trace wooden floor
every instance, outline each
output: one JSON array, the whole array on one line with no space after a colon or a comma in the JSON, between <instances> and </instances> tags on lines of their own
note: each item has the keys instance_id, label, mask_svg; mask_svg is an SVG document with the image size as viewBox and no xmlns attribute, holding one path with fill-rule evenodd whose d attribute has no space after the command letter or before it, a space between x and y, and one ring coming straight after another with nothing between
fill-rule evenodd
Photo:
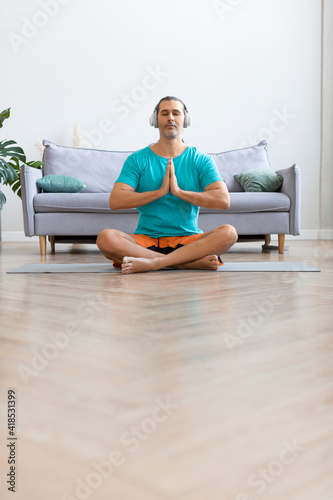
<instances>
[{"instance_id":1,"label":"wooden floor","mask_svg":"<svg viewBox=\"0 0 333 500\"><path fill-rule=\"evenodd\" d=\"M0 498L23 500L71 500L75 499L114 500L333 500L333 309L332 304L333 262L333 242L288 241L289 251L280 256L277 251L261 253L261 243L239 243L224 257L224 261L299 261L320 268L322 273L227 273L184 271L163 271L141 275L101 274L55 274L7 275L6 271L23 264L40 262L38 243L4 243L0 245L1 403ZM15 389L17 418L16 465L16 494L8 491L4 472L8 473L7 389ZM105 262L95 246L59 245L54 256L47 254L43 262Z\"/></svg>"}]
</instances>

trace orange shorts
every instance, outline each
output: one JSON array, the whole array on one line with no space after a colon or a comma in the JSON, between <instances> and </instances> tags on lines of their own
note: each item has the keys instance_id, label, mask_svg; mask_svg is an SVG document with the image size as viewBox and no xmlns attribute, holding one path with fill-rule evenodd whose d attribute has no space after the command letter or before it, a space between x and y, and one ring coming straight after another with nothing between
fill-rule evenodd
<instances>
[{"instance_id":1,"label":"orange shorts","mask_svg":"<svg viewBox=\"0 0 333 500\"><path fill-rule=\"evenodd\" d=\"M130 234L130 236L134 238L137 244L143 247L156 252L161 253L166 255L170 253L176 249L193 242L198 240L202 237L204 233L195 234L186 236L177 236L167 237L153 238L147 235L141 234ZM122 266L114 261L113 263L114 267L119 268ZM221 258L218 258L220 263L222 264Z\"/></svg>"},{"instance_id":2,"label":"orange shorts","mask_svg":"<svg viewBox=\"0 0 333 500\"><path fill-rule=\"evenodd\" d=\"M153 238L149 236L142 234L131 234L131 235L139 245L143 247L160 253L167 254L175 250L176 249L194 241L198 240L202 237L203 233L196 234L185 236L179 236L167 237Z\"/></svg>"}]
</instances>

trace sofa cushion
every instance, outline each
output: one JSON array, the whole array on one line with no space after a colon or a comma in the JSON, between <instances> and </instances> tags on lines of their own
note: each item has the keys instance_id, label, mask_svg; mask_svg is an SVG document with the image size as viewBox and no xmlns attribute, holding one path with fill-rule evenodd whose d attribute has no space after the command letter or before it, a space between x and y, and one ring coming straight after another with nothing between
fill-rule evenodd
<instances>
[{"instance_id":1,"label":"sofa cushion","mask_svg":"<svg viewBox=\"0 0 333 500\"><path fill-rule=\"evenodd\" d=\"M272 193L258 192L244 192L240 193L234 192L230 194L230 206L227 212L230 213L243 213L266 212L289 212L290 208L290 198L286 194L277 192ZM222 211L218 209L200 208L200 213L211 212L209 213L220 212Z\"/></svg>"},{"instance_id":2,"label":"sofa cushion","mask_svg":"<svg viewBox=\"0 0 333 500\"><path fill-rule=\"evenodd\" d=\"M109 205L109 193L44 193L40 193L35 196L33 201L34 207L36 213L61 212L83 212L87 213L92 212L111 212Z\"/></svg>"},{"instance_id":3,"label":"sofa cushion","mask_svg":"<svg viewBox=\"0 0 333 500\"><path fill-rule=\"evenodd\" d=\"M109 193L76 193L72 194L66 193L39 193L34 198L34 208L36 213L64 212L95 213L112 213L116 214L123 213L137 213L136 208L112 211L109 207ZM286 195L282 193L245 193L230 193L230 198L231 202L228 211L232 213L264 212L288 212L290 208L290 198ZM218 209L209 209L201 208L200 212L222 212Z\"/></svg>"},{"instance_id":4,"label":"sofa cushion","mask_svg":"<svg viewBox=\"0 0 333 500\"><path fill-rule=\"evenodd\" d=\"M263 167L263 168L256 169L241 173L234 176L239 183L241 184L245 191L250 192L260 192L264 191L269 192L277 191L281 186L283 182L283 177L276 172L270 168Z\"/></svg>"},{"instance_id":5,"label":"sofa cushion","mask_svg":"<svg viewBox=\"0 0 333 500\"><path fill-rule=\"evenodd\" d=\"M55 193L63 192L64 193L74 193L81 192L86 186L81 180L75 177L62 175L47 175L38 180L37 184L43 191Z\"/></svg>"},{"instance_id":6,"label":"sofa cushion","mask_svg":"<svg viewBox=\"0 0 333 500\"><path fill-rule=\"evenodd\" d=\"M250 170L264 167L271 168L266 148L267 142L264 140L257 145L241 149L218 153L208 153L214 160L230 192L242 192L244 190L234 177L234 175Z\"/></svg>"},{"instance_id":7,"label":"sofa cushion","mask_svg":"<svg viewBox=\"0 0 333 500\"><path fill-rule=\"evenodd\" d=\"M79 178L86 186L83 193L110 193L124 163L126 159L133 151L111 151L60 146L44 139L43 143L45 147L43 155L43 164L42 168L43 176L50 175L67 175Z\"/></svg>"}]
</instances>

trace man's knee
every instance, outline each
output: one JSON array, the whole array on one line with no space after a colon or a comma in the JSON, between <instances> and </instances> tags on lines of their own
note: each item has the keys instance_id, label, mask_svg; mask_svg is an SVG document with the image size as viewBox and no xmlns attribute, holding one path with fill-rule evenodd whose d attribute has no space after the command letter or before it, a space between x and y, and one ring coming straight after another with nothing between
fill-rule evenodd
<instances>
[{"instance_id":1,"label":"man's knee","mask_svg":"<svg viewBox=\"0 0 333 500\"><path fill-rule=\"evenodd\" d=\"M114 243L117 236L118 231L113 229L105 229L98 234L97 238L96 243L98 247L102 252L105 251L110 251L112 248Z\"/></svg>"},{"instance_id":2,"label":"man's knee","mask_svg":"<svg viewBox=\"0 0 333 500\"><path fill-rule=\"evenodd\" d=\"M238 239L238 235L236 230L234 226L230 225L226 225L227 227L227 231L229 236L233 242L234 243L236 243Z\"/></svg>"},{"instance_id":3,"label":"man's knee","mask_svg":"<svg viewBox=\"0 0 333 500\"><path fill-rule=\"evenodd\" d=\"M229 243L232 245L237 242L238 238L238 235L236 230L232 225L226 224L224 225L218 227L220 228L217 228L220 232L222 238L224 242Z\"/></svg>"}]
</instances>

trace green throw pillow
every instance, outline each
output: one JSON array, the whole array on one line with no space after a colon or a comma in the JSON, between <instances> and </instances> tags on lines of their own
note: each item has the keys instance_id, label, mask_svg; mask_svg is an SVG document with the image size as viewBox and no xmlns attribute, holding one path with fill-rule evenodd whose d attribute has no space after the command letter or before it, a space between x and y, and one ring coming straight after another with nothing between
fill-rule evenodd
<instances>
[{"instance_id":1,"label":"green throw pillow","mask_svg":"<svg viewBox=\"0 0 333 500\"><path fill-rule=\"evenodd\" d=\"M234 178L241 184L245 191L249 192L274 191L278 190L281 186L283 181L283 177L274 170L269 168L264 167L260 168L251 170L238 174L234 175Z\"/></svg>"},{"instance_id":2,"label":"green throw pillow","mask_svg":"<svg viewBox=\"0 0 333 500\"><path fill-rule=\"evenodd\" d=\"M81 182L83 181L71 176L61 175L49 175L43 177L37 181L37 185L42 189L47 192L58 193L60 192L65 193L76 193L81 191L87 186Z\"/></svg>"}]
</instances>

